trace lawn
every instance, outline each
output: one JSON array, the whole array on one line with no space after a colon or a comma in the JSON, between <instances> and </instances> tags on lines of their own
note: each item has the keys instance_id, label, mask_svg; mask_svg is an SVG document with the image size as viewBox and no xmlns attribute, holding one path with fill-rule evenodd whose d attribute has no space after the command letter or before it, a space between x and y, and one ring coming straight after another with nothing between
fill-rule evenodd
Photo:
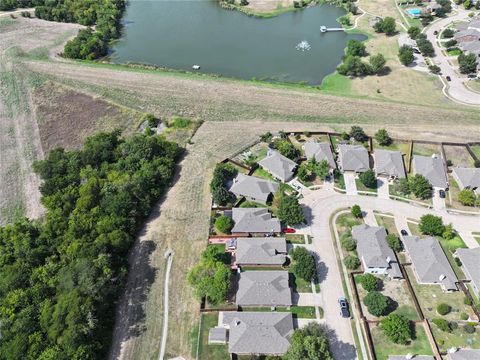
<instances>
[{"instance_id":1,"label":"lawn","mask_svg":"<svg viewBox=\"0 0 480 360\"><path fill-rule=\"evenodd\" d=\"M439 145L429 144L423 144L415 142L413 148L413 155L431 156L434 154L440 154L441 150Z\"/></svg>"},{"instance_id":2,"label":"lawn","mask_svg":"<svg viewBox=\"0 0 480 360\"><path fill-rule=\"evenodd\" d=\"M378 225L384 227L387 231L388 234L394 234L398 236L397 227L396 229L394 218L385 216L380 216L382 215L375 214L376 222L377 220Z\"/></svg>"},{"instance_id":3,"label":"lawn","mask_svg":"<svg viewBox=\"0 0 480 360\"><path fill-rule=\"evenodd\" d=\"M312 293L312 291L311 284L308 282L295 275L292 268L289 268L289 280L290 286L294 292L303 293Z\"/></svg>"},{"instance_id":4,"label":"lawn","mask_svg":"<svg viewBox=\"0 0 480 360\"><path fill-rule=\"evenodd\" d=\"M450 56L457 56L461 54L463 52L459 49L457 48L453 48L455 49L452 49L446 52Z\"/></svg>"},{"instance_id":5,"label":"lawn","mask_svg":"<svg viewBox=\"0 0 480 360\"><path fill-rule=\"evenodd\" d=\"M402 345L393 343L386 337L378 326L372 326L371 330L376 356L378 360L387 360L389 355L405 355L409 353L424 355L433 355L432 350L422 324L416 324L414 327L414 339L407 345Z\"/></svg>"},{"instance_id":6,"label":"lawn","mask_svg":"<svg viewBox=\"0 0 480 360\"><path fill-rule=\"evenodd\" d=\"M407 155L408 153L409 147L409 143L404 141L395 141L391 144L387 146L383 146L379 144L375 139L374 142L374 149L383 149L395 151L399 151L403 154Z\"/></svg>"},{"instance_id":7,"label":"lawn","mask_svg":"<svg viewBox=\"0 0 480 360\"><path fill-rule=\"evenodd\" d=\"M275 182L276 182L272 176L272 175L262 168L260 167L258 167L253 173L252 175L254 176Z\"/></svg>"},{"instance_id":8,"label":"lawn","mask_svg":"<svg viewBox=\"0 0 480 360\"><path fill-rule=\"evenodd\" d=\"M316 317L315 310L315 306L291 306L290 308L284 307L276 307L275 310L277 312L290 312L294 318L309 319L315 319ZM242 311L263 312L272 312L271 307L258 307L245 309ZM322 308L320 312L323 313Z\"/></svg>"},{"instance_id":9,"label":"lawn","mask_svg":"<svg viewBox=\"0 0 480 360\"><path fill-rule=\"evenodd\" d=\"M370 188L364 185L360 179L355 179L357 190L362 191L372 192L377 193L377 187L375 186L374 188Z\"/></svg>"},{"instance_id":10,"label":"lawn","mask_svg":"<svg viewBox=\"0 0 480 360\"><path fill-rule=\"evenodd\" d=\"M305 235L301 234L285 234L285 238L287 241L288 242L296 244L305 244Z\"/></svg>"},{"instance_id":11,"label":"lawn","mask_svg":"<svg viewBox=\"0 0 480 360\"><path fill-rule=\"evenodd\" d=\"M198 345L198 360L224 360L230 358L228 351L228 345L208 345L208 337L209 329L218 325L218 316L217 312L212 314L203 314L201 321L200 337L200 341Z\"/></svg>"},{"instance_id":12,"label":"lawn","mask_svg":"<svg viewBox=\"0 0 480 360\"><path fill-rule=\"evenodd\" d=\"M244 201L238 206L241 208L266 208L267 206L267 205L252 201Z\"/></svg>"},{"instance_id":13,"label":"lawn","mask_svg":"<svg viewBox=\"0 0 480 360\"><path fill-rule=\"evenodd\" d=\"M461 325L459 325L459 328L449 333L441 331L435 324L431 324L432 332L439 346L441 352L445 352L452 347L461 348L467 347L468 348L480 348L480 332L477 326L477 331L473 334L468 334L464 332Z\"/></svg>"},{"instance_id":14,"label":"lawn","mask_svg":"<svg viewBox=\"0 0 480 360\"><path fill-rule=\"evenodd\" d=\"M423 236L421 232L418 224L412 222L408 222L408 226L411 234L415 236Z\"/></svg>"},{"instance_id":15,"label":"lawn","mask_svg":"<svg viewBox=\"0 0 480 360\"><path fill-rule=\"evenodd\" d=\"M422 199L417 197L412 193L411 193L407 195L401 193L397 191L397 184L396 181L393 185L389 185L389 191L390 195L395 196L402 197L411 200L431 205L432 203L432 198Z\"/></svg>"},{"instance_id":16,"label":"lawn","mask_svg":"<svg viewBox=\"0 0 480 360\"><path fill-rule=\"evenodd\" d=\"M334 176L334 185L338 188L345 190L345 186L344 175L340 173Z\"/></svg>"},{"instance_id":17,"label":"lawn","mask_svg":"<svg viewBox=\"0 0 480 360\"><path fill-rule=\"evenodd\" d=\"M455 180L452 175L449 174L448 177L449 183L450 185L448 193L447 201L447 205L455 209L467 211L473 211L478 210L478 208L471 206L466 206L461 204L458 200L458 196L460 192L459 186Z\"/></svg>"},{"instance_id":18,"label":"lawn","mask_svg":"<svg viewBox=\"0 0 480 360\"><path fill-rule=\"evenodd\" d=\"M480 158L480 145L474 145L476 146L471 146L471 149L473 152L477 157L478 158ZM480 81L476 81L479 83L480 85Z\"/></svg>"}]
</instances>

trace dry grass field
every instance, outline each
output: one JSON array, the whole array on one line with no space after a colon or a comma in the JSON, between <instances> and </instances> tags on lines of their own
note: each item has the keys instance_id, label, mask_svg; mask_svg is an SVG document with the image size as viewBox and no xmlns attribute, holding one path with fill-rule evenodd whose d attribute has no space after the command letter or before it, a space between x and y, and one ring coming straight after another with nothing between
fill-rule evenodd
<instances>
[{"instance_id":1,"label":"dry grass field","mask_svg":"<svg viewBox=\"0 0 480 360\"><path fill-rule=\"evenodd\" d=\"M56 53L60 44L77 30L78 26L23 19L1 19L0 24L0 80L2 95L0 99L0 196L1 220L8 221L16 214L41 215L37 192L38 180L31 173L31 161L43 157L43 151L57 145L78 146L89 133L118 126L127 132L136 130L139 113L150 112L163 119L178 116L204 121L189 145L174 185L160 202L141 232L130 256L131 268L125 294L120 301L111 358L136 359L156 359L158 350L162 324L163 287L165 263L164 254L168 247L174 251L170 295L171 312L167 354L192 358L192 333L198 321L198 305L185 281L185 275L189 267L196 261L208 235L210 196L208 186L214 163L244 148L266 130L343 130L356 123L372 134L379 126L387 128L394 137L468 141L479 138L479 111L461 107L445 100L432 107L430 102L419 104L418 94L406 99L397 94L386 100L355 96L333 96L315 88L263 84L197 75L135 69L118 66L70 62L57 59L49 60L48 56ZM452 122L457 126L452 134Z\"/></svg>"}]
</instances>

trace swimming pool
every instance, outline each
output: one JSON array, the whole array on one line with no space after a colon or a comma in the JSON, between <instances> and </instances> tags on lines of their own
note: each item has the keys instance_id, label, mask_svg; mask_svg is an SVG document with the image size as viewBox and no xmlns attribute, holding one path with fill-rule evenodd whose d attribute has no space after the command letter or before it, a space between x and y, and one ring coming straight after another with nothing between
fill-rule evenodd
<instances>
[{"instance_id":1,"label":"swimming pool","mask_svg":"<svg viewBox=\"0 0 480 360\"><path fill-rule=\"evenodd\" d=\"M410 16L415 17L419 17L421 13L421 9L415 8L411 9L407 9L406 11Z\"/></svg>"}]
</instances>

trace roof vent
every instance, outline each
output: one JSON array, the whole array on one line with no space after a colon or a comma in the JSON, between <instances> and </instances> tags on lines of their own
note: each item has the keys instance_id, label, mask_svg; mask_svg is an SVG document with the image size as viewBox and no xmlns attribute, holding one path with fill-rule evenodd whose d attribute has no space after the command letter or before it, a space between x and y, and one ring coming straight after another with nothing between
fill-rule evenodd
<instances>
[{"instance_id":1,"label":"roof vent","mask_svg":"<svg viewBox=\"0 0 480 360\"><path fill-rule=\"evenodd\" d=\"M408 360L410 360L414 358L415 356L414 354L410 353L409 353L404 357Z\"/></svg>"},{"instance_id":2,"label":"roof vent","mask_svg":"<svg viewBox=\"0 0 480 360\"><path fill-rule=\"evenodd\" d=\"M445 279L446 277L446 275L445 274L441 274L439 277L440 282L441 281Z\"/></svg>"},{"instance_id":3,"label":"roof vent","mask_svg":"<svg viewBox=\"0 0 480 360\"><path fill-rule=\"evenodd\" d=\"M455 347L452 347L448 349L448 353L452 354L458 351L459 350Z\"/></svg>"},{"instance_id":4,"label":"roof vent","mask_svg":"<svg viewBox=\"0 0 480 360\"><path fill-rule=\"evenodd\" d=\"M235 326L239 326L241 322L240 320L235 320L234 324Z\"/></svg>"}]
</instances>

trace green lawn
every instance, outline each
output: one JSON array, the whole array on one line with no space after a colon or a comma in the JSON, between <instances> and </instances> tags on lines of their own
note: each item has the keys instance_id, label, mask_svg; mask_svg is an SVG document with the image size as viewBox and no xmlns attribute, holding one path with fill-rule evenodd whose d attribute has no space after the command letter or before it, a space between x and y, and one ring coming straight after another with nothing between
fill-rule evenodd
<instances>
[{"instance_id":1,"label":"green lawn","mask_svg":"<svg viewBox=\"0 0 480 360\"><path fill-rule=\"evenodd\" d=\"M440 154L441 151L439 146L438 145L430 144L426 144L414 143L413 150L413 154L415 155L430 156L434 154Z\"/></svg>"},{"instance_id":2,"label":"green lawn","mask_svg":"<svg viewBox=\"0 0 480 360\"><path fill-rule=\"evenodd\" d=\"M424 329L422 325L416 324L414 328L415 335L413 340L407 345L396 344L390 341L377 326L372 326L371 330L376 356L378 360L387 360L389 355L405 355L409 353L424 355L433 355L432 350Z\"/></svg>"},{"instance_id":3,"label":"green lawn","mask_svg":"<svg viewBox=\"0 0 480 360\"><path fill-rule=\"evenodd\" d=\"M239 207L244 208L263 208L267 207L267 205L259 203L252 201L245 201L241 203Z\"/></svg>"},{"instance_id":4,"label":"green lawn","mask_svg":"<svg viewBox=\"0 0 480 360\"><path fill-rule=\"evenodd\" d=\"M260 167L258 167L254 172L252 175L257 177L272 181L276 182L272 176L272 175L262 168Z\"/></svg>"},{"instance_id":5,"label":"green lawn","mask_svg":"<svg viewBox=\"0 0 480 360\"><path fill-rule=\"evenodd\" d=\"M288 242L298 244L305 244L305 235L301 234L285 234L285 237Z\"/></svg>"},{"instance_id":6,"label":"green lawn","mask_svg":"<svg viewBox=\"0 0 480 360\"><path fill-rule=\"evenodd\" d=\"M208 345L208 333L210 328L217 326L218 322L218 313L212 314L203 314L200 332L200 340L198 352L198 360L222 360L229 359L228 345Z\"/></svg>"},{"instance_id":7,"label":"green lawn","mask_svg":"<svg viewBox=\"0 0 480 360\"><path fill-rule=\"evenodd\" d=\"M395 151L399 151L403 154L408 154L409 147L409 143L408 142L400 141L395 141L391 144L387 146L383 146L379 144L375 139L374 142L374 149L383 149Z\"/></svg>"},{"instance_id":8,"label":"green lawn","mask_svg":"<svg viewBox=\"0 0 480 360\"><path fill-rule=\"evenodd\" d=\"M276 307L274 311L281 312L291 312L294 318L311 319L316 319L315 311L315 307L311 306L291 306L290 308L284 307ZM243 311L264 312L272 312L270 307L257 307L253 308L244 308ZM320 312L323 313L323 310Z\"/></svg>"},{"instance_id":9,"label":"green lawn","mask_svg":"<svg viewBox=\"0 0 480 360\"><path fill-rule=\"evenodd\" d=\"M471 146L472 151L474 152L478 159L479 157L480 159L480 145L474 145L476 146Z\"/></svg>"},{"instance_id":10,"label":"green lawn","mask_svg":"<svg viewBox=\"0 0 480 360\"><path fill-rule=\"evenodd\" d=\"M447 50L447 54L450 56L457 56L461 54L463 52L460 49L456 48L453 49L448 51Z\"/></svg>"},{"instance_id":11,"label":"green lawn","mask_svg":"<svg viewBox=\"0 0 480 360\"><path fill-rule=\"evenodd\" d=\"M388 234L394 234L398 236L398 233L395 224L394 218L383 216L376 214L375 217L379 226L386 228Z\"/></svg>"},{"instance_id":12,"label":"green lawn","mask_svg":"<svg viewBox=\"0 0 480 360\"><path fill-rule=\"evenodd\" d=\"M377 188L375 185L375 188L369 188L364 185L359 178L354 181L356 182L357 190L362 191L374 192L375 193L377 192Z\"/></svg>"},{"instance_id":13,"label":"green lawn","mask_svg":"<svg viewBox=\"0 0 480 360\"><path fill-rule=\"evenodd\" d=\"M311 284L308 282L304 280L299 277L295 276L292 269L290 267L289 271L290 287L291 285L293 291L300 293L311 293L312 291Z\"/></svg>"},{"instance_id":14,"label":"green lawn","mask_svg":"<svg viewBox=\"0 0 480 360\"><path fill-rule=\"evenodd\" d=\"M432 332L438 344L441 351L445 352L449 349L453 347L462 348L466 347L469 348L480 348L480 332L477 326L477 331L473 334L468 334L464 332L460 324L459 328L449 333L441 331L435 324L431 324Z\"/></svg>"},{"instance_id":15,"label":"green lawn","mask_svg":"<svg viewBox=\"0 0 480 360\"><path fill-rule=\"evenodd\" d=\"M419 225L411 222L408 222L408 226L411 234L415 236L423 236L419 228Z\"/></svg>"},{"instance_id":16,"label":"green lawn","mask_svg":"<svg viewBox=\"0 0 480 360\"><path fill-rule=\"evenodd\" d=\"M419 320L419 317L414 307L413 306L405 305L401 305L395 311L395 313L400 315L404 316L410 320Z\"/></svg>"}]
</instances>

